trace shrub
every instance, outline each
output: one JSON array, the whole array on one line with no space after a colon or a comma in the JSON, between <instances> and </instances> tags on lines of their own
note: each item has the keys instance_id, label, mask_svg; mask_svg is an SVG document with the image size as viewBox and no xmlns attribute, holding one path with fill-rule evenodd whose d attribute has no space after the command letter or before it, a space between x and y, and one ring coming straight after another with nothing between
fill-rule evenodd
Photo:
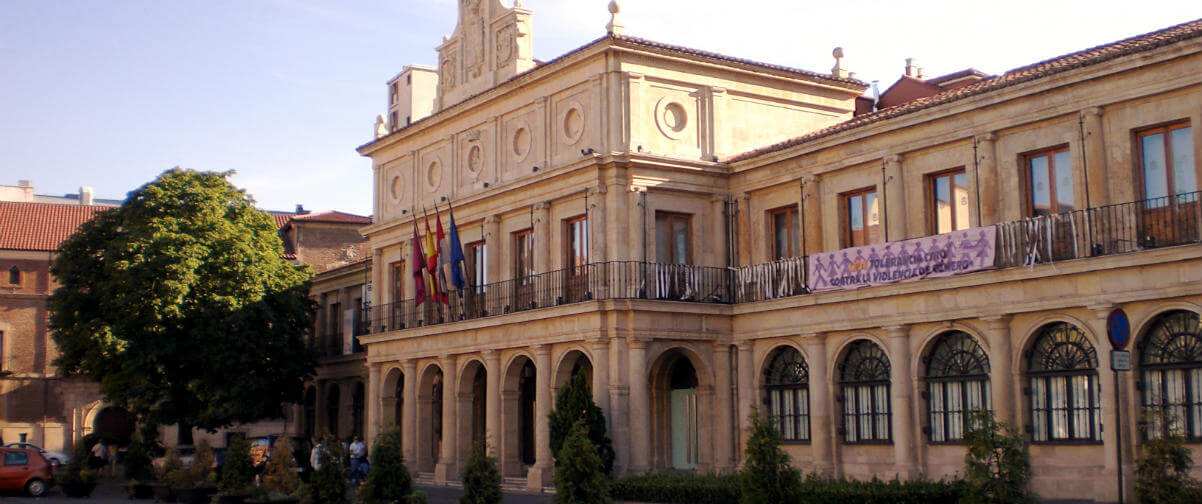
<instances>
[{"instance_id":1,"label":"shrub","mask_svg":"<svg viewBox=\"0 0 1202 504\"><path fill-rule=\"evenodd\" d=\"M428 495L424 491L416 490L408 496L403 502L406 504L428 504Z\"/></svg>"},{"instance_id":2,"label":"shrub","mask_svg":"<svg viewBox=\"0 0 1202 504\"><path fill-rule=\"evenodd\" d=\"M370 453L370 471L360 490L360 500L366 504L390 504L404 501L412 492L412 481L402 456L401 430L398 425L380 434L376 439Z\"/></svg>"},{"instance_id":3,"label":"shrub","mask_svg":"<svg viewBox=\"0 0 1202 504\"><path fill-rule=\"evenodd\" d=\"M704 474L700 475L670 474L646 474L619 478L613 481L610 488L610 495L613 499L620 500L667 503L729 504L740 501L741 491L741 479L733 475Z\"/></svg>"},{"instance_id":4,"label":"shrub","mask_svg":"<svg viewBox=\"0 0 1202 504\"><path fill-rule=\"evenodd\" d=\"M222 470L220 488L223 493L234 494L248 492L252 488L254 473L253 463L250 453L250 446L244 435L236 434L231 437L226 453Z\"/></svg>"},{"instance_id":5,"label":"shrub","mask_svg":"<svg viewBox=\"0 0 1202 504\"><path fill-rule=\"evenodd\" d=\"M963 438L967 449L965 457L967 491L963 501L968 504L987 503L1016 503L1037 502L1037 498L1030 492L1028 485L1032 473L1027 442L1024 436L1007 423L996 420L991 411L978 410L969 413L967 429Z\"/></svg>"},{"instance_id":6,"label":"shrub","mask_svg":"<svg viewBox=\"0 0 1202 504\"><path fill-rule=\"evenodd\" d=\"M262 483L260 487L264 497L279 496L288 496L296 493L300 485L300 480L295 470L297 465L293 457L293 452L291 444L287 439L278 439L272 449L272 451L262 478Z\"/></svg>"},{"instance_id":7,"label":"shrub","mask_svg":"<svg viewBox=\"0 0 1202 504\"><path fill-rule=\"evenodd\" d=\"M501 478L496 458L487 455L485 442L477 441L473 446L461 474L465 494L459 500L459 504L496 504L502 502Z\"/></svg>"},{"instance_id":8,"label":"shrub","mask_svg":"<svg viewBox=\"0 0 1202 504\"><path fill-rule=\"evenodd\" d=\"M607 434L606 420L602 411L593 400L589 384L584 373L575 373L567 384L558 391L554 409L549 417L551 451L557 465L560 463L558 453L574 424L578 421L584 421L588 439L596 446L598 454L602 462L605 474L611 474L615 455L611 441Z\"/></svg>"},{"instance_id":9,"label":"shrub","mask_svg":"<svg viewBox=\"0 0 1202 504\"><path fill-rule=\"evenodd\" d=\"M148 445L140 434L135 433L132 437L131 441L124 459L124 470L126 478L137 481L148 481L154 479L154 475Z\"/></svg>"},{"instance_id":10,"label":"shrub","mask_svg":"<svg viewBox=\"0 0 1202 504\"><path fill-rule=\"evenodd\" d=\"M90 448L87 442L80 442L75 445L70 461L63 470L56 478L58 483L63 485L92 484L96 483L98 476L97 471L88 467L88 463L90 454Z\"/></svg>"},{"instance_id":11,"label":"shrub","mask_svg":"<svg viewBox=\"0 0 1202 504\"><path fill-rule=\"evenodd\" d=\"M166 449L164 464L156 470L156 475L157 479L165 483L176 485L181 484L183 477L182 462L178 452L174 446Z\"/></svg>"},{"instance_id":12,"label":"shrub","mask_svg":"<svg viewBox=\"0 0 1202 504\"><path fill-rule=\"evenodd\" d=\"M196 449L190 466L182 472L182 477L179 482L182 486L206 486L216 483L216 475L213 470L215 463L215 455L208 441L203 439L196 445Z\"/></svg>"},{"instance_id":13,"label":"shrub","mask_svg":"<svg viewBox=\"0 0 1202 504\"><path fill-rule=\"evenodd\" d=\"M741 502L748 504L767 502L784 502L791 501L797 493L801 481L800 472L790 464L790 457L780 448L781 438L780 432L767 416L762 415L758 410L753 410L750 418L751 430L745 453L746 461L741 473L742 487L742 495Z\"/></svg>"},{"instance_id":14,"label":"shrub","mask_svg":"<svg viewBox=\"0 0 1202 504\"><path fill-rule=\"evenodd\" d=\"M608 480L605 474L603 462L598 454L597 447L589 440L587 428L583 419L575 423L564 440L559 452L559 464L554 473L555 491L554 504L608 504Z\"/></svg>"},{"instance_id":15,"label":"shrub","mask_svg":"<svg viewBox=\"0 0 1202 504\"><path fill-rule=\"evenodd\" d=\"M322 438L319 458L320 468L315 471L308 485L304 486L303 501L307 504L346 504L348 487L344 462L345 457L339 441L327 433Z\"/></svg>"},{"instance_id":16,"label":"shrub","mask_svg":"<svg viewBox=\"0 0 1202 504\"><path fill-rule=\"evenodd\" d=\"M1136 462L1136 479L1134 491L1137 502L1149 504L1188 502L1202 502L1202 487L1189 475L1192 464L1190 450L1186 447L1184 438L1180 434L1175 433L1148 440L1142 444L1142 452Z\"/></svg>"},{"instance_id":17,"label":"shrub","mask_svg":"<svg viewBox=\"0 0 1202 504\"><path fill-rule=\"evenodd\" d=\"M760 501L765 502L796 502L830 504L955 504L965 493L965 485L961 480L939 481L921 480L897 481L833 479L811 474L800 481L793 496L783 501ZM611 497L618 500L686 504L729 504L743 499L742 487L744 479L741 475L715 474L693 475L670 474L666 475L648 474L615 479L611 488Z\"/></svg>"}]
</instances>

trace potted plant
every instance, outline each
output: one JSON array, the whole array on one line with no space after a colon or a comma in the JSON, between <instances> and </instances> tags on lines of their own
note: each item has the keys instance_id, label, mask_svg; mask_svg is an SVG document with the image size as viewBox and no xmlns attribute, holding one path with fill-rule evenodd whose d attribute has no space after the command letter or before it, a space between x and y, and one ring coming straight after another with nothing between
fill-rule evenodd
<instances>
[{"instance_id":1,"label":"potted plant","mask_svg":"<svg viewBox=\"0 0 1202 504\"><path fill-rule=\"evenodd\" d=\"M182 477L182 463L177 450L174 448L167 448L162 466L156 469L156 473L157 481L148 483L154 493L155 499L160 502L176 502L176 497L172 489L180 484Z\"/></svg>"},{"instance_id":2,"label":"potted plant","mask_svg":"<svg viewBox=\"0 0 1202 504\"><path fill-rule=\"evenodd\" d=\"M154 478L148 447L139 434L135 433L124 459L125 474L128 481L125 485L131 499L145 499L154 497L154 488L149 484Z\"/></svg>"},{"instance_id":3,"label":"potted plant","mask_svg":"<svg viewBox=\"0 0 1202 504\"><path fill-rule=\"evenodd\" d=\"M70 461L58 478L58 482L66 496L76 498L90 496L97 485L98 474L95 470L88 468L86 464L89 459L90 449L87 443L81 442L75 448Z\"/></svg>"},{"instance_id":4,"label":"potted plant","mask_svg":"<svg viewBox=\"0 0 1202 504\"><path fill-rule=\"evenodd\" d=\"M246 504L295 504L299 502L298 491L300 487L300 479L297 474L298 469L289 440L283 438L276 441L272 449L267 465L255 494L255 498L246 500Z\"/></svg>"},{"instance_id":5,"label":"potted plant","mask_svg":"<svg viewBox=\"0 0 1202 504\"><path fill-rule=\"evenodd\" d=\"M244 435L235 434L231 439L225 455L220 482L219 490L215 502L222 504L241 504L250 496L253 489L254 470L250 452L250 446Z\"/></svg>"},{"instance_id":6,"label":"potted plant","mask_svg":"<svg viewBox=\"0 0 1202 504\"><path fill-rule=\"evenodd\" d=\"M183 471L181 481L172 488L177 497L177 501L186 504L207 504L217 490L216 484L217 480L216 474L213 470L215 459L214 453L207 440L201 440L198 444L190 466Z\"/></svg>"}]
</instances>

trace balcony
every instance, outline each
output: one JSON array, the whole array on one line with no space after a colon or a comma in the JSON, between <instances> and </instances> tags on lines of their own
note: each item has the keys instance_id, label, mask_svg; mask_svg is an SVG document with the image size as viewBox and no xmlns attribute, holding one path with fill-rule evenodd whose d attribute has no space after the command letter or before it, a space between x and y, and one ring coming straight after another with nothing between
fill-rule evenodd
<instances>
[{"instance_id":1,"label":"balcony","mask_svg":"<svg viewBox=\"0 0 1202 504\"><path fill-rule=\"evenodd\" d=\"M652 300L726 304L752 302L809 294L805 256L745 266L727 268L628 261L605 262L468 288L461 294L451 291L446 304L428 302L417 306L412 299L362 309L363 332L377 333L500 315L593 300ZM1066 260L1134 252L1154 248L1202 242L1202 207L1199 203L1200 191L1159 198L1112 205L997 224L993 270Z\"/></svg>"}]
</instances>

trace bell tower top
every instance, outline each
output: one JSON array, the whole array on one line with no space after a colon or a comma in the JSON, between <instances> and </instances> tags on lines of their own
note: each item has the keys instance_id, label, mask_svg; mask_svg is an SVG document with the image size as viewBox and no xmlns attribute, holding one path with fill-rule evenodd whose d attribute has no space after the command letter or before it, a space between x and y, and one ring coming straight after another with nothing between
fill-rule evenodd
<instances>
[{"instance_id":1,"label":"bell tower top","mask_svg":"<svg viewBox=\"0 0 1202 504\"><path fill-rule=\"evenodd\" d=\"M501 0L459 0L459 14L456 28L437 48L439 55L439 80L436 109L440 110L490 88L534 67L532 48L531 25L532 11L523 8L518 0L512 8L504 6Z\"/></svg>"}]
</instances>

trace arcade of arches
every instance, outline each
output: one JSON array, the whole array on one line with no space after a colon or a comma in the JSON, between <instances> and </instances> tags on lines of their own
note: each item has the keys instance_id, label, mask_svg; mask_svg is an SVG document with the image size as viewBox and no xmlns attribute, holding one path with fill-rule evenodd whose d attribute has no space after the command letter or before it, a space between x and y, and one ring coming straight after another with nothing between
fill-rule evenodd
<instances>
[{"instance_id":1,"label":"arcade of arches","mask_svg":"<svg viewBox=\"0 0 1202 504\"><path fill-rule=\"evenodd\" d=\"M1100 308L1058 313L1031 314L885 327L873 330L809 334L738 342L625 338L522 347L369 363L369 436L399 423L402 427L405 458L417 472L432 474L437 481L454 479L471 444L484 439L506 478L524 478L531 487L548 484L552 465L546 420L556 391L576 372L587 375L595 401L606 410L620 473L733 470L740 464L743 427L753 406L766 411L781 430L786 449L804 470L858 477L898 473L903 476L951 474L961 469L966 413L985 408L1028 431L1036 458L1068 444L1106 468L1113 418L1112 380ZM1133 316L1135 372L1119 384L1129 405L1160 409L1172 420L1151 426L1124 420L1134 439L1173 431L1202 441L1202 339L1197 308L1148 307L1127 309L1142 316L1138 324ZM326 392L333 399L350 388ZM306 403L307 417L316 409Z\"/></svg>"}]
</instances>

